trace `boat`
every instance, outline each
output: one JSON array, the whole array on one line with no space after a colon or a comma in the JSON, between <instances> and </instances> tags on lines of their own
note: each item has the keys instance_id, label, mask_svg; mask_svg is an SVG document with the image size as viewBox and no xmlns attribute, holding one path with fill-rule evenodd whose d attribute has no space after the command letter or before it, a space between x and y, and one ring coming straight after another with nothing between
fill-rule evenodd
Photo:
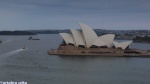
<instances>
[{"instance_id":1,"label":"boat","mask_svg":"<svg viewBox=\"0 0 150 84\"><path fill-rule=\"evenodd\" d=\"M35 38L34 38L30 36L28 39L29 40L39 40L41 39Z\"/></svg>"},{"instance_id":2,"label":"boat","mask_svg":"<svg viewBox=\"0 0 150 84\"><path fill-rule=\"evenodd\" d=\"M150 56L149 52L145 50L135 49L130 48L129 46L132 42L133 41L118 42L114 41L115 34L106 34L101 36L97 36L97 33L96 35L95 31L85 24L81 23L79 23L80 25L81 31L79 30L71 29L71 33L60 33L63 39L63 41L59 46L57 49L52 49L48 51L48 54L51 55L69 56L111 56L128 57L150 57Z\"/></svg>"},{"instance_id":3,"label":"boat","mask_svg":"<svg viewBox=\"0 0 150 84\"><path fill-rule=\"evenodd\" d=\"M22 49L25 49L27 47L23 46Z\"/></svg>"}]
</instances>

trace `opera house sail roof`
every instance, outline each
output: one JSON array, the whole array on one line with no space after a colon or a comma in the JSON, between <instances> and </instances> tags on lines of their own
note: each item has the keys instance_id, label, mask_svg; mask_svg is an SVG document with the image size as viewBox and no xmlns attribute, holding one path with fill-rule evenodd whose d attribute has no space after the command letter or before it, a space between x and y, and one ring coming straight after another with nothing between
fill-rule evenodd
<instances>
[{"instance_id":1,"label":"opera house sail roof","mask_svg":"<svg viewBox=\"0 0 150 84\"><path fill-rule=\"evenodd\" d=\"M75 43L76 46L79 47L77 46L81 45L85 46L85 40L83 35L81 31L73 29L71 29L71 32L73 36Z\"/></svg>"},{"instance_id":2,"label":"opera house sail roof","mask_svg":"<svg viewBox=\"0 0 150 84\"><path fill-rule=\"evenodd\" d=\"M132 41L122 42L121 43L114 41L114 39L115 35L113 34L107 34L100 36L97 35L94 30L87 25L82 23L79 23L81 30L81 31L75 29L71 29L71 34L67 33L60 33L60 34L64 40L66 44L70 44L68 43L72 44L77 47L80 45L85 46L87 48L89 48L94 45L95 46L99 47L104 46L109 47L107 48L111 48L113 45L117 48L127 49L125 48L132 43Z\"/></svg>"},{"instance_id":3,"label":"opera house sail roof","mask_svg":"<svg viewBox=\"0 0 150 84\"><path fill-rule=\"evenodd\" d=\"M132 41L120 42L113 41L113 45L114 44L116 48L120 48L125 49L128 45L132 43Z\"/></svg>"}]
</instances>

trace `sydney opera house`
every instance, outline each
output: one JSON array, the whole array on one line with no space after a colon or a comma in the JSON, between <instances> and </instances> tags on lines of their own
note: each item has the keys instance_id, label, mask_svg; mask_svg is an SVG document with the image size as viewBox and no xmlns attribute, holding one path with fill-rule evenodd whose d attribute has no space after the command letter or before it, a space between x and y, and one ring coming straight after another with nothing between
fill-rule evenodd
<instances>
[{"instance_id":1,"label":"sydney opera house","mask_svg":"<svg viewBox=\"0 0 150 84\"><path fill-rule=\"evenodd\" d=\"M95 32L95 31L85 24L81 23L79 23L81 30L79 30L71 29L71 33L60 33L60 34L63 39L62 45L61 43L59 47L60 48L53 50L49 50L48 53L50 55L64 55L87 56L149 56L148 52L135 49L130 49L129 46L132 42L132 41L119 42L115 41L114 40L115 35L113 34L107 34L100 36L98 36Z\"/></svg>"}]
</instances>

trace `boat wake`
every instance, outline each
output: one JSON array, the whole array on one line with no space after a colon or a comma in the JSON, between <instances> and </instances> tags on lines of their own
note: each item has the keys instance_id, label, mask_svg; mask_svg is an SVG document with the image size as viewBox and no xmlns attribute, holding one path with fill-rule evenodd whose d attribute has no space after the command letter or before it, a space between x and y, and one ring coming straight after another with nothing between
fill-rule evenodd
<instances>
[{"instance_id":1,"label":"boat wake","mask_svg":"<svg viewBox=\"0 0 150 84\"><path fill-rule=\"evenodd\" d=\"M1 43L6 43L14 41L11 39L8 40L4 41Z\"/></svg>"},{"instance_id":2,"label":"boat wake","mask_svg":"<svg viewBox=\"0 0 150 84\"><path fill-rule=\"evenodd\" d=\"M9 57L18 53L26 49L21 49L23 48L19 49L5 53L0 55L0 62L2 62Z\"/></svg>"},{"instance_id":3,"label":"boat wake","mask_svg":"<svg viewBox=\"0 0 150 84\"><path fill-rule=\"evenodd\" d=\"M23 48L19 49L5 53L1 55L0 54L0 58L2 56L8 56L13 55L22 51L26 49L21 49Z\"/></svg>"}]
</instances>

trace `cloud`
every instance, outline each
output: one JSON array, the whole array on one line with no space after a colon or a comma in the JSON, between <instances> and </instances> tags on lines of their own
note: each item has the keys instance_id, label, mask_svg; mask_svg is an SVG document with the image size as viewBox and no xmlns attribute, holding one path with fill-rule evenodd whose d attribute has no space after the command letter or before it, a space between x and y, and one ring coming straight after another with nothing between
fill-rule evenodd
<instances>
[{"instance_id":1,"label":"cloud","mask_svg":"<svg viewBox=\"0 0 150 84\"><path fill-rule=\"evenodd\" d=\"M134 12L148 10L150 10L148 7L150 6L150 4L149 6L150 1L144 0L112 0L80 0L1 0L0 3L0 7L3 8L15 10L22 11L24 10L25 11L40 10L38 11L44 10L48 10L48 9L53 12L59 11L66 12L66 11L83 13L83 12L87 13L88 11L93 12L101 13L102 12Z\"/></svg>"},{"instance_id":2,"label":"cloud","mask_svg":"<svg viewBox=\"0 0 150 84\"><path fill-rule=\"evenodd\" d=\"M72 26L77 27L75 24L77 25L78 22L82 22L91 25L93 25L93 28L98 28L103 27L107 29L114 28L122 29L128 26L128 24L132 28L142 27L146 29L148 29L148 25L150 17L150 1L148 0L0 0L0 18L1 16L0 23L0 27L3 28L21 29L28 28L38 29L41 28L50 28L48 27L57 28L68 28ZM134 24L136 25L131 25Z\"/></svg>"}]
</instances>

